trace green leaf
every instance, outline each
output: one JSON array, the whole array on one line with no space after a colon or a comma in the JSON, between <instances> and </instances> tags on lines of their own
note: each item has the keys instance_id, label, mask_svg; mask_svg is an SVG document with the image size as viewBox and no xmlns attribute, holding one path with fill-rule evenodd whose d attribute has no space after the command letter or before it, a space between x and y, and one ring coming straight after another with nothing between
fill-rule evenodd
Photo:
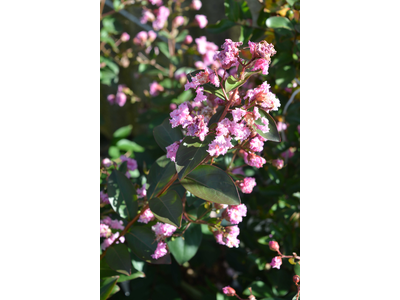
<instances>
[{"instance_id":1,"label":"green leaf","mask_svg":"<svg viewBox=\"0 0 400 300\"><path fill-rule=\"evenodd\" d=\"M264 124L261 119L263 117L264 117L269 120L268 128L270 129L268 133L263 133L261 130L256 127L255 127L258 134L270 141L276 142L280 142L281 140L275 121L272 117L272 116L267 113L262 109L260 107L259 111L261 118L255 121L256 124L264 126Z\"/></svg>"},{"instance_id":2,"label":"green leaf","mask_svg":"<svg viewBox=\"0 0 400 300\"><path fill-rule=\"evenodd\" d=\"M107 190L109 198L110 203L113 209L123 218L128 218L128 220L132 220L136 215L138 206L137 201L136 191L132 183L124 174L117 170L113 170L111 174L108 179Z\"/></svg>"},{"instance_id":3,"label":"green leaf","mask_svg":"<svg viewBox=\"0 0 400 300\"><path fill-rule=\"evenodd\" d=\"M221 33L227 30L236 25L237 25L236 23L230 20L226 19L222 19L215 24L209 25L206 27L209 32L214 34Z\"/></svg>"},{"instance_id":4,"label":"green leaf","mask_svg":"<svg viewBox=\"0 0 400 300\"><path fill-rule=\"evenodd\" d=\"M176 173L175 166L174 162L173 162L168 158L164 155L155 161L150 169L148 178L148 182L150 185L147 191L147 196L149 200L157 196L158 193L160 192Z\"/></svg>"},{"instance_id":5,"label":"green leaf","mask_svg":"<svg viewBox=\"0 0 400 300\"><path fill-rule=\"evenodd\" d=\"M225 108L224 106L220 106L217 110L215 114L211 117L208 123L208 127L209 127L213 124L218 122L223 113Z\"/></svg>"},{"instance_id":6,"label":"green leaf","mask_svg":"<svg viewBox=\"0 0 400 300\"><path fill-rule=\"evenodd\" d=\"M185 30L181 31L177 37L176 37L175 41L176 43L180 43L180 42L184 41L185 37L189 34L189 32L186 28Z\"/></svg>"},{"instance_id":7,"label":"green leaf","mask_svg":"<svg viewBox=\"0 0 400 300\"><path fill-rule=\"evenodd\" d=\"M275 16L268 18L266 21L266 26L270 28L276 29L277 28L282 28L292 30L294 29L292 24L288 18L279 16Z\"/></svg>"},{"instance_id":8,"label":"green leaf","mask_svg":"<svg viewBox=\"0 0 400 300\"><path fill-rule=\"evenodd\" d=\"M296 69L291 65L286 65L281 68L278 69L275 74L275 81L278 86L282 88L284 88L295 78L296 74Z\"/></svg>"},{"instance_id":9,"label":"green leaf","mask_svg":"<svg viewBox=\"0 0 400 300\"><path fill-rule=\"evenodd\" d=\"M216 136L212 134L207 136L203 142L197 137L188 136L184 138L180 145L176 154L176 171L178 172L178 176L179 180L182 180L206 158L208 154L208 146Z\"/></svg>"},{"instance_id":10,"label":"green leaf","mask_svg":"<svg viewBox=\"0 0 400 300\"><path fill-rule=\"evenodd\" d=\"M168 45L164 42L160 42L156 43L156 44L161 52L168 58L170 58L171 57L169 52Z\"/></svg>"},{"instance_id":11,"label":"green leaf","mask_svg":"<svg viewBox=\"0 0 400 300\"><path fill-rule=\"evenodd\" d=\"M120 139L116 144L117 147L121 150L135 152L144 152L145 150L145 148L132 141L125 139Z\"/></svg>"},{"instance_id":12,"label":"green leaf","mask_svg":"<svg viewBox=\"0 0 400 300\"><path fill-rule=\"evenodd\" d=\"M244 79L242 80L239 79L232 76L232 75L228 77L225 83L225 90L227 94L231 91L239 87L245 83L252 75L261 73L261 71L255 71L253 72L245 72Z\"/></svg>"},{"instance_id":13,"label":"green leaf","mask_svg":"<svg viewBox=\"0 0 400 300\"><path fill-rule=\"evenodd\" d=\"M110 295L119 278L119 276L114 276L101 281L100 288L100 300L104 300L108 298Z\"/></svg>"},{"instance_id":14,"label":"green leaf","mask_svg":"<svg viewBox=\"0 0 400 300\"><path fill-rule=\"evenodd\" d=\"M200 85L204 88L204 92L206 92L214 95L224 100L225 100L225 97L223 93L222 89L218 88L213 85L209 83L205 83L207 84ZM192 82L192 77L194 77L199 73L205 71L203 70L197 70L187 74L187 78L189 82Z\"/></svg>"},{"instance_id":15,"label":"green leaf","mask_svg":"<svg viewBox=\"0 0 400 300\"><path fill-rule=\"evenodd\" d=\"M180 265L190 260L197 252L202 240L202 234L201 225L192 223L189 227L184 233L183 237L178 237L172 240L167 243L170 251L176 260Z\"/></svg>"},{"instance_id":16,"label":"green leaf","mask_svg":"<svg viewBox=\"0 0 400 300\"><path fill-rule=\"evenodd\" d=\"M149 263L158 264L171 264L171 258L169 253L162 257L156 260L151 257L154 253L157 247L157 243L154 233L149 226L133 226L130 230L125 236L127 242L129 247L134 254L139 258Z\"/></svg>"},{"instance_id":17,"label":"green leaf","mask_svg":"<svg viewBox=\"0 0 400 300\"><path fill-rule=\"evenodd\" d=\"M169 122L169 118L166 118L163 122L163 123L159 125L154 128L153 133L155 139L158 145L162 148L164 152L167 152L166 147L169 146L175 142L180 140L184 137L180 129L176 127L172 128L170 123Z\"/></svg>"},{"instance_id":18,"label":"green leaf","mask_svg":"<svg viewBox=\"0 0 400 300\"><path fill-rule=\"evenodd\" d=\"M105 258L106 261L110 267L112 269L118 272L128 276L131 275L131 262L130 255L128 249L125 245L120 243L121 244L115 244L109 247L106 253Z\"/></svg>"},{"instance_id":19,"label":"green leaf","mask_svg":"<svg viewBox=\"0 0 400 300\"><path fill-rule=\"evenodd\" d=\"M120 278L119 278L117 282L122 282L132 280L138 278L144 278L145 276L146 275L142 272L138 271L136 272L135 272L128 276L124 275L119 275Z\"/></svg>"},{"instance_id":20,"label":"green leaf","mask_svg":"<svg viewBox=\"0 0 400 300\"><path fill-rule=\"evenodd\" d=\"M222 204L234 205L238 205L241 203L237 188L231 177L224 171L212 165L200 165L191 172L185 179L181 180L182 185L191 193L200 198L209 201Z\"/></svg>"},{"instance_id":21,"label":"green leaf","mask_svg":"<svg viewBox=\"0 0 400 300\"><path fill-rule=\"evenodd\" d=\"M133 127L132 125L129 125L122 127L116 130L113 135L114 138L124 138L128 137L131 133Z\"/></svg>"},{"instance_id":22,"label":"green leaf","mask_svg":"<svg viewBox=\"0 0 400 300\"><path fill-rule=\"evenodd\" d=\"M239 40L240 41L244 44L248 44L248 42L251 36L253 31L253 27L242 25L241 28Z\"/></svg>"},{"instance_id":23,"label":"green leaf","mask_svg":"<svg viewBox=\"0 0 400 300\"><path fill-rule=\"evenodd\" d=\"M250 286L252 288L252 292L255 297L261 297L259 298L266 297L274 297L274 294L272 290L268 285L261 281L254 281L256 282L252 282ZM250 292L248 288L247 287L243 293L245 295L250 295Z\"/></svg>"},{"instance_id":24,"label":"green leaf","mask_svg":"<svg viewBox=\"0 0 400 300\"><path fill-rule=\"evenodd\" d=\"M171 190L159 197L151 199L149 202L149 207L152 212L155 216L158 219L162 222L170 224L180 228L183 208L181 199L176 191Z\"/></svg>"}]
</instances>

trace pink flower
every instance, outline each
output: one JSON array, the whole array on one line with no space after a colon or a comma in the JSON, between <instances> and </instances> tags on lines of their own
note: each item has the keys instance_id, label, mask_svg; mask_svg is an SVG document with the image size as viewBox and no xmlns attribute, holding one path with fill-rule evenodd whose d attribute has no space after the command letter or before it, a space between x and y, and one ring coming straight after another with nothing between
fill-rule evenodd
<instances>
[{"instance_id":1,"label":"pink flower","mask_svg":"<svg viewBox=\"0 0 400 300\"><path fill-rule=\"evenodd\" d=\"M136 190L138 198L139 199L145 197L147 194L146 189L146 185L145 183L142 187Z\"/></svg>"},{"instance_id":2,"label":"pink flower","mask_svg":"<svg viewBox=\"0 0 400 300\"><path fill-rule=\"evenodd\" d=\"M196 15L195 18L195 23L197 23L197 25L201 28L203 28L207 26L208 22L207 17L204 15Z\"/></svg>"},{"instance_id":3,"label":"pink flower","mask_svg":"<svg viewBox=\"0 0 400 300\"><path fill-rule=\"evenodd\" d=\"M103 224L105 224L109 226L113 229L117 229L122 230L124 229L124 226L122 221L115 219L117 220L113 220L109 217L107 216L101 220L99 221Z\"/></svg>"},{"instance_id":4,"label":"pink flower","mask_svg":"<svg viewBox=\"0 0 400 300\"><path fill-rule=\"evenodd\" d=\"M192 0L192 3L190 4L190 8L195 10L199 10L202 6L202 2L199 0Z\"/></svg>"},{"instance_id":5,"label":"pink flower","mask_svg":"<svg viewBox=\"0 0 400 300\"><path fill-rule=\"evenodd\" d=\"M214 56L217 50L218 50L218 46L211 42L207 41L205 36L201 36L200 38L196 38L195 41L197 45L197 49L198 51L201 55L205 65L207 66L211 65L214 61Z\"/></svg>"},{"instance_id":6,"label":"pink flower","mask_svg":"<svg viewBox=\"0 0 400 300\"><path fill-rule=\"evenodd\" d=\"M282 157L286 159L288 159L292 157L293 157L295 150L296 149L290 148L288 149L282 153L281 154Z\"/></svg>"},{"instance_id":7,"label":"pink flower","mask_svg":"<svg viewBox=\"0 0 400 300\"><path fill-rule=\"evenodd\" d=\"M144 45L148 38L148 33L145 31L140 31L133 40L133 43L140 46L144 46Z\"/></svg>"},{"instance_id":8,"label":"pink flower","mask_svg":"<svg viewBox=\"0 0 400 300\"><path fill-rule=\"evenodd\" d=\"M115 103L115 95L113 94L111 94L107 96L107 99L108 101L111 105Z\"/></svg>"},{"instance_id":9,"label":"pink flower","mask_svg":"<svg viewBox=\"0 0 400 300\"><path fill-rule=\"evenodd\" d=\"M230 248L234 248L232 247L238 248L240 243L240 240L237 239L238 234L239 236L240 231L237 225L233 226L230 226L226 227L227 234L225 236L225 245Z\"/></svg>"},{"instance_id":10,"label":"pink flower","mask_svg":"<svg viewBox=\"0 0 400 300\"><path fill-rule=\"evenodd\" d=\"M170 12L168 8L164 6L162 6L157 10L156 15L156 19L157 20L153 21L152 25L155 31L156 30L160 30L164 27L166 20L167 22L168 17L170 14Z\"/></svg>"},{"instance_id":11,"label":"pink flower","mask_svg":"<svg viewBox=\"0 0 400 300\"><path fill-rule=\"evenodd\" d=\"M177 152L181 141L177 141L175 142L169 146L166 147L167 153L166 157L169 158L170 158L171 161L175 162L176 158L176 154Z\"/></svg>"},{"instance_id":12,"label":"pink flower","mask_svg":"<svg viewBox=\"0 0 400 300\"><path fill-rule=\"evenodd\" d=\"M159 6L163 5L163 1L161 0L149 0L149 1L152 5L156 5Z\"/></svg>"},{"instance_id":13,"label":"pink flower","mask_svg":"<svg viewBox=\"0 0 400 300\"><path fill-rule=\"evenodd\" d=\"M112 161L108 158L104 158L102 161L102 164L107 168L111 166L112 165Z\"/></svg>"},{"instance_id":14,"label":"pink flower","mask_svg":"<svg viewBox=\"0 0 400 300\"><path fill-rule=\"evenodd\" d=\"M283 131L287 129L287 124L283 122L278 121L276 125L277 125L277 129L279 132Z\"/></svg>"},{"instance_id":15,"label":"pink flower","mask_svg":"<svg viewBox=\"0 0 400 300\"><path fill-rule=\"evenodd\" d=\"M124 32L125 33L122 33L120 38L122 42L126 42L130 39L130 35L128 33Z\"/></svg>"},{"instance_id":16,"label":"pink flower","mask_svg":"<svg viewBox=\"0 0 400 300\"><path fill-rule=\"evenodd\" d=\"M282 258L279 256L277 256L273 258L271 262L271 267L274 268L280 269L280 267L282 264Z\"/></svg>"},{"instance_id":17,"label":"pink flower","mask_svg":"<svg viewBox=\"0 0 400 300\"><path fill-rule=\"evenodd\" d=\"M205 96L203 92L204 88L200 86L198 88L197 86L196 92L196 96L193 101L197 103L200 103L207 100L207 96Z\"/></svg>"},{"instance_id":18,"label":"pink flower","mask_svg":"<svg viewBox=\"0 0 400 300\"><path fill-rule=\"evenodd\" d=\"M241 205L231 205L223 212L222 216L228 221L233 224L238 224L243 221L242 217L246 216L247 210L246 206L243 204L239 204Z\"/></svg>"},{"instance_id":19,"label":"pink flower","mask_svg":"<svg viewBox=\"0 0 400 300\"><path fill-rule=\"evenodd\" d=\"M269 120L264 117L262 117L261 120L264 124L264 126L262 125L255 124L257 128L261 130L264 133L266 133L270 131L268 124L269 126Z\"/></svg>"},{"instance_id":20,"label":"pink flower","mask_svg":"<svg viewBox=\"0 0 400 300\"><path fill-rule=\"evenodd\" d=\"M235 296L236 292L234 289L229 286L227 286L222 289L224 294L226 294L228 296Z\"/></svg>"},{"instance_id":21,"label":"pink flower","mask_svg":"<svg viewBox=\"0 0 400 300\"><path fill-rule=\"evenodd\" d=\"M172 225L158 222L157 221L156 225L152 226L152 230L154 231L157 238L158 239L164 239L164 238L172 236L172 235L176 230L178 228Z\"/></svg>"},{"instance_id":22,"label":"pink flower","mask_svg":"<svg viewBox=\"0 0 400 300\"><path fill-rule=\"evenodd\" d=\"M232 170L231 173L233 174L237 174L245 176L245 174L243 170L243 168L236 168Z\"/></svg>"},{"instance_id":23,"label":"pink flower","mask_svg":"<svg viewBox=\"0 0 400 300\"><path fill-rule=\"evenodd\" d=\"M245 193L249 194L251 193L253 189L256 184L255 178L249 177L245 177L244 180L239 183L239 186L242 192Z\"/></svg>"},{"instance_id":24,"label":"pink flower","mask_svg":"<svg viewBox=\"0 0 400 300\"><path fill-rule=\"evenodd\" d=\"M210 155L216 157L220 155L225 155L229 149L231 149L233 146L231 142L230 143L231 137L225 137L222 135L218 136L216 136L216 137L209 146L208 150L207 151Z\"/></svg>"},{"instance_id":25,"label":"pink flower","mask_svg":"<svg viewBox=\"0 0 400 300\"><path fill-rule=\"evenodd\" d=\"M129 158L124 155L120 156L121 163L126 161L127 163L127 169L131 171L133 171L137 169L138 165L136 160L131 158Z\"/></svg>"},{"instance_id":26,"label":"pink flower","mask_svg":"<svg viewBox=\"0 0 400 300\"><path fill-rule=\"evenodd\" d=\"M107 194L103 191L101 191L100 194L101 203L109 204L110 202L109 203L109 198Z\"/></svg>"},{"instance_id":27,"label":"pink flower","mask_svg":"<svg viewBox=\"0 0 400 300\"><path fill-rule=\"evenodd\" d=\"M215 54L214 59L218 59L221 63L224 69L228 69L233 65L239 64L238 63L239 50L238 47L242 45L242 42L233 42L233 41L229 39L225 39L225 42L221 47L223 50Z\"/></svg>"},{"instance_id":28,"label":"pink flower","mask_svg":"<svg viewBox=\"0 0 400 300\"><path fill-rule=\"evenodd\" d=\"M122 92L118 92L116 95L115 101L120 107L124 106L124 105L126 102L127 98L126 94L125 94Z\"/></svg>"},{"instance_id":29,"label":"pink flower","mask_svg":"<svg viewBox=\"0 0 400 300\"><path fill-rule=\"evenodd\" d=\"M205 69L205 70L196 74L195 77L191 77L191 82L188 81L185 85L185 90L189 90L191 88L197 89L198 86L209 82L210 80L209 76L210 74L209 70L207 69Z\"/></svg>"},{"instance_id":30,"label":"pink flower","mask_svg":"<svg viewBox=\"0 0 400 300\"><path fill-rule=\"evenodd\" d=\"M276 98L275 94L274 94L269 91L270 85L266 82L264 82L264 83L254 89L248 90L244 98L244 99L248 98L249 100L249 104L253 102L255 102L261 106L267 113L272 110L273 111L277 111L280 106L280 101Z\"/></svg>"},{"instance_id":31,"label":"pink flower","mask_svg":"<svg viewBox=\"0 0 400 300\"><path fill-rule=\"evenodd\" d=\"M209 75L210 83L216 86L217 87L221 86L220 85L220 81L218 77L215 73L212 73Z\"/></svg>"},{"instance_id":32,"label":"pink flower","mask_svg":"<svg viewBox=\"0 0 400 300\"><path fill-rule=\"evenodd\" d=\"M153 214L149 208L147 208L140 216L138 220L138 222L147 224L147 223L151 221L155 218Z\"/></svg>"},{"instance_id":33,"label":"pink flower","mask_svg":"<svg viewBox=\"0 0 400 300\"><path fill-rule=\"evenodd\" d=\"M164 91L164 89L160 84L155 81L154 81L150 84L150 88L149 92L151 96L157 96L159 93L160 92Z\"/></svg>"},{"instance_id":34,"label":"pink flower","mask_svg":"<svg viewBox=\"0 0 400 300\"><path fill-rule=\"evenodd\" d=\"M255 63L253 67L252 71L261 70L263 75L268 75L269 66L269 62L267 60L263 59L258 59Z\"/></svg>"},{"instance_id":35,"label":"pink flower","mask_svg":"<svg viewBox=\"0 0 400 300\"><path fill-rule=\"evenodd\" d=\"M217 243L223 245L225 245L225 242L223 240L224 236L222 235L224 234L219 231L216 231L214 232L213 233Z\"/></svg>"},{"instance_id":36,"label":"pink flower","mask_svg":"<svg viewBox=\"0 0 400 300\"><path fill-rule=\"evenodd\" d=\"M183 25L185 21L184 17L182 16L177 16L172 22L172 26L174 27L178 27Z\"/></svg>"},{"instance_id":37,"label":"pink flower","mask_svg":"<svg viewBox=\"0 0 400 300\"><path fill-rule=\"evenodd\" d=\"M192 117L190 116L190 112L186 102L180 104L178 108L171 112L170 114L171 120L170 118L170 123L172 126L172 128L182 125L184 128L188 125L192 123Z\"/></svg>"},{"instance_id":38,"label":"pink flower","mask_svg":"<svg viewBox=\"0 0 400 300\"><path fill-rule=\"evenodd\" d=\"M193 123L189 125L187 129L188 129L187 134L189 136L197 136L202 141L204 141L205 137L209 130L209 129L204 121L204 116L202 115L198 115L193 119Z\"/></svg>"},{"instance_id":39,"label":"pink flower","mask_svg":"<svg viewBox=\"0 0 400 300\"><path fill-rule=\"evenodd\" d=\"M251 131L245 124L241 123L237 123L231 122L231 126L229 128L230 133L234 136L236 140L245 140L250 136L251 132Z\"/></svg>"},{"instance_id":40,"label":"pink flower","mask_svg":"<svg viewBox=\"0 0 400 300\"><path fill-rule=\"evenodd\" d=\"M151 256L153 259L157 259L166 255L168 252L166 248L167 244L163 241L159 241L157 245L157 247L155 251Z\"/></svg>"},{"instance_id":41,"label":"pink flower","mask_svg":"<svg viewBox=\"0 0 400 300\"><path fill-rule=\"evenodd\" d=\"M115 240L119 237L120 233L118 232L117 232L113 235L112 235L104 240L104 241L101 245L101 247L103 251L111 245L114 241ZM118 243L120 242L124 243L125 239L126 238L122 236L122 237L118 239L120 240L116 242L116 244L120 244Z\"/></svg>"},{"instance_id":42,"label":"pink flower","mask_svg":"<svg viewBox=\"0 0 400 300\"><path fill-rule=\"evenodd\" d=\"M178 107L177 106L175 103L171 103L169 107L171 111L172 110L174 110Z\"/></svg>"},{"instance_id":43,"label":"pink flower","mask_svg":"<svg viewBox=\"0 0 400 300\"><path fill-rule=\"evenodd\" d=\"M141 23L144 24L148 22L149 21L151 22L155 20L155 17L153 13L149 10L146 9L142 11L142 18L140 20Z\"/></svg>"},{"instance_id":44,"label":"pink flower","mask_svg":"<svg viewBox=\"0 0 400 300\"><path fill-rule=\"evenodd\" d=\"M105 238L109 237L112 233L111 230L108 225L100 223L100 237L104 237Z\"/></svg>"},{"instance_id":45,"label":"pink flower","mask_svg":"<svg viewBox=\"0 0 400 300\"><path fill-rule=\"evenodd\" d=\"M253 58L261 58L267 60L269 63L271 59L272 58L270 57L277 53L276 52L274 48L273 44L268 44L264 39L262 42L256 43L249 41L248 43L252 57Z\"/></svg>"},{"instance_id":46,"label":"pink flower","mask_svg":"<svg viewBox=\"0 0 400 300\"><path fill-rule=\"evenodd\" d=\"M193 40L192 36L188 35L187 35L184 40L183 43L187 44L191 44L193 41Z\"/></svg>"},{"instance_id":47,"label":"pink flower","mask_svg":"<svg viewBox=\"0 0 400 300\"><path fill-rule=\"evenodd\" d=\"M227 136L229 133L229 129L231 126L231 122L228 118L224 118L223 120L219 122L215 130L216 130L216 135L219 136Z\"/></svg>"},{"instance_id":48,"label":"pink flower","mask_svg":"<svg viewBox=\"0 0 400 300\"><path fill-rule=\"evenodd\" d=\"M269 241L269 248L273 251L279 251L279 244L275 241Z\"/></svg>"},{"instance_id":49,"label":"pink flower","mask_svg":"<svg viewBox=\"0 0 400 300\"><path fill-rule=\"evenodd\" d=\"M245 163L249 165L257 168L261 168L266 162L266 161L264 158L253 153L250 153L244 152L244 159Z\"/></svg>"},{"instance_id":50,"label":"pink flower","mask_svg":"<svg viewBox=\"0 0 400 300\"><path fill-rule=\"evenodd\" d=\"M255 152L259 152L263 150L263 148L264 142L259 139L257 135L256 137L251 140L250 143L250 149Z\"/></svg>"},{"instance_id":51,"label":"pink flower","mask_svg":"<svg viewBox=\"0 0 400 300\"><path fill-rule=\"evenodd\" d=\"M157 38L157 34L153 31L152 30L148 31L148 39L151 43L152 42Z\"/></svg>"},{"instance_id":52,"label":"pink flower","mask_svg":"<svg viewBox=\"0 0 400 300\"><path fill-rule=\"evenodd\" d=\"M282 159L277 159L272 161L272 165L276 167L278 170L283 168L284 162Z\"/></svg>"},{"instance_id":53,"label":"pink flower","mask_svg":"<svg viewBox=\"0 0 400 300\"><path fill-rule=\"evenodd\" d=\"M238 108L234 108L236 109L232 110L233 121L236 123L240 121L242 118L242 117L246 115L246 110L245 110Z\"/></svg>"}]
</instances>

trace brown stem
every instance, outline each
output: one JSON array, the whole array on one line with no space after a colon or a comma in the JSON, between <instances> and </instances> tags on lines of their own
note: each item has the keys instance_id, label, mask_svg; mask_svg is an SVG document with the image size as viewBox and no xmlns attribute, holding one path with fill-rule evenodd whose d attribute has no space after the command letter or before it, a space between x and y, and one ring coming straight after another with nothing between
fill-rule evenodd
<instances>
[{"instance_id":1,"label":"brown stem","mask_svg":"<svg viewBox=\"0 0 400 300\"><path fill-rule=\"evenodd\" d=\"M105 0L101 0L100 9L100 20L102 17L102 13L104 8L105 2Z\"/></svg>"}]
</instances>

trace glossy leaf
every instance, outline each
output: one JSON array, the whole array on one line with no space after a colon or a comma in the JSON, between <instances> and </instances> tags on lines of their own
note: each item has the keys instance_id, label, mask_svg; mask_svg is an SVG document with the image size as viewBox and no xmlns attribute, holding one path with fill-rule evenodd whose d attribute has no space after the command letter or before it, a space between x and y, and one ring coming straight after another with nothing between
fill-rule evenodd
<instances>
[{"instance_id":1,"label":"glossy leaf","mask_svg":"<svg viewBox=\"0 0 400 300\"><path fill-rule=\"evenodd\" d=\"M178 149L176 156L176 171L178 172L178 176L179 180L182 180L206 158L208 154L208 146L216 136L212 134L207 136L203 142L197 137L188 136L184 138Z\"/></svg>"},{"instance_id":2,"label":"glossy leaf","mask_svg":"<svg viewBox=\"0 0 400 300\"><path fill-rule=\"evenodd\" d=\"M192 194L202 199L216 203L232 205L238 205L241 203L237 188L231 177L224 171L214 166L208 165L200 165L195 169L181 181L182 185Z\"/></svg>"},{"instance_id":3,"label":"glossy leaf","mask_svg":"<svg viewBox=\"0 0 400 300\"><path fill-rule=\"evenodd\" d=\"M268 126L269 128L269 132L265 133L263 133L260 129L256 128L257 133L261 135L263 137L270 141L276 142L280 142L281 140L275 121L272 116L260 108L259 111L261 117L265 117L269 122ZM264 124L261 119L260 117L259 119L255 121L256 124L264 126Z\"/></svg>"},{"instance_id":4,"label":"glossy leaf","mask_svg":"<svg viewBox=\"0 0 400 300\"><path fill-rule=\"evenodd\" d=\"M108 193L110 203L113 209L123 218L128 218L128 220L132 220L136 216L137 212L137 201L136 191L132 183L124 174L117 170L113 170L111 174L108 179L107 191Z\"/></svg>"},{"instance_id":5,"label":"glossy leaf","mask_svg":"<svg viewBox=\"0 0 400 300\"><path fill-rule=\"evenodd\" d=\"M160 192L176 173L175 166L174 162L173 162L168 158L164 155L156 160L153 164L150 170L148 178L148 182L150 185L147 191L147 196L149 200L157 196L158 193Z\"/></svg>"},{"instance_id":6,"label":"glossy leaf","mask_svg":"<svg viewBox=\"0 0 400 300\"><path fill-rule=\"evenodd\" d=\"M128 125L123 127L122 127L116 130L113 135L114 138L127 138L131 133L133 127L132 125Z\"/></svg>"},{"instance_id":7,"label":"glossy leaf","mask_svg":"<svg viewBox=\"0 0 400 300\"><path fill-rule=\"evenodd\" d=\"M268 18L266 21L266 25L267 27L275 29L276 28L283 28L291 30L293 30L293 26L288 18L279 16L275 16Z\"/></svg>"},{"instance_id":8,"label":"glossy leaf","mask_svg":"<svg viewBox=\"0 0 400 300\"><path fill-rule=\"evenodd\" d=\"M155 139L157 143L162 149L165 152L167 152L166 147L169 146L175 142L180 140L184 137L180 129L176 127L172 128L170 123L169 122L169 118L166 118L163 122L163 123L159 125L154 128L153 133Z\"/></svg>"},{"instance_id":9,"label":"glossy leaf","mask_svg":"<svg viewBox=\"0 0 400 300\"><path fill-rule=\"evenodd\" d=\"M127 276L131 275L131 262L130 255L128 249L126 245L119 243L121 244L115 244L109 247L106 253L105 258L106 261L110 268L114 270Z\"/></svg>"},{"instance_id":10,"label":"glossy leaf","mask_svg":"<svg viewBox=\"0 0 400 300\"><path fill-rule=\"evenodd\" d=\"M119 276L114 276L101 281L100 288L100 300L104 300L108 298L110 295L113 289L119 278Z\"/></svg>"},{"instance_id":11,"label":"glossy leaf","mask_svg":"<svg viewBox=\"0 0 400 300\"><path fill-rule=\"evenodd\" d=\"M176 191L170 190L161 196L156 198L151 199L149 202L149 207L152 212L155 216L158 219L162 222L170 224L180 228L183 208L181 199Z\"/></svg>"},{"instance_id":12,"label":"glossy leaf","mask_svg":"<svg viewBox=\"0 0 400 300\"><path fill-rule=\"evenodd\" d=\"M120 139L116 144L117 147L121 150L134 152L138 152L140 153L145 151L145 148L132 141L125 139Z\"/></svg>"},{"instance_id":13,"label":"glossy leaf","mask_svg":"<svg viewBox=\"0 0 400 300\"><path fill-rule=\"evenodd\" d=\"M196 254L201 243L202 238L202 234L201 225L192 223L189 227L184 233L183 237L178 237L168 242L168 246L171 253L180 265L188 261Z\"/></svg>"},{"instance_id":14,"label":"glossy leaf","mask_svg":"<svg viewBox=\"0 0 400 300\"><path fill-rule=\"evenodd\" d=\"M225 90L227 94L231 91L239 87L245 83L252 75L261 73L261 71L256 71L254 72L245 72L244 79L242 80L238 79L233 76L232 75L228 77L225 83Z\"/></svg>"},{"instance_id":15,"label":"glossy leaf","mask_svg":"<svg viewBox=\"0 0 400 300\"><path fill-rule=\"evenodd\" d=\"M150 226L133 226L130 230L125 236L127 242L129 247L134 254L139 258L149 263L160 264L170 264L171 262L170 254L168 253L164 256L156 260L150 256L154 253L157 247L157 242L155 239L155 235Z\"/></svg>"},{"instance_id":16,"label":"glossy leaf","mask_svg":"<svg viewBox=\"0 0 400 300\"><path fill-rule=\"evenodd\" d=\"M204 88L204 92L206 92L214 95L224 100L225 100L225 97L223 93L222 89L218 88L215 86L209 83L205 83L207 84L200 85ZM194 77L199 73L203 71L204 71L204 69L202 70L197 70L187 74L188 81L190 82L192 81L192 77Z\"/></svg>"}]
</instances>

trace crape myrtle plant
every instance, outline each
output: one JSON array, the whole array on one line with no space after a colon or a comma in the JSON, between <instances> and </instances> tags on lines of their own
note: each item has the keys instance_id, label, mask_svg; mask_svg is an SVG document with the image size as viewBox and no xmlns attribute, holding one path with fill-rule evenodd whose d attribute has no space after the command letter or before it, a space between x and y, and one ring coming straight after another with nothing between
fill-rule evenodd
<instances>
[{"instance_id":1,"label":"crape myrtle plant","mask_svg":"<svg viewBox=\"0 0 400 300\"><path fill-rule=\"evenodd\" d=\"M262 171L267 168L273 174L267 182L278 181L283 178L272 170L280 170L292 159L295 149L290 148L285 133L289 124L285 121L280 99L272 92L269 81L264 80L273 68L273 59L279 55L273 44L263 40L259 42L234 42L228 39L220 47L206 40L205 36L192 39L184 27L192 23L186 18L178 18L177 11L186 9L196 9L194 2L186 6L178 6L182 1L168 1L167 7L160 1L150 1L143 9L141 22L151 24L153 29L146 33L140 32L133 38L132 56L139 68L138 75L150 77L149 91L145 91L146 102L141 103L150 110L157 108L170 110L169 117L153 129L155 141L166 154L152 162L136 160L135 152L146 152L145 148L124 139L117 139L117 144L110 148L110 158L102 159L101 170L101 297L105 299L119 290L118 285L143 276L143 263L158 265L171 264L171 254L179 264L184 265L195 256L202 243L206 243L205 235L211 234L216 244L226 247L231 251L241 248L239 238L244 238L246 245L252 247L239 228L250 213L248 202L243 202L241 198L251 197L256 186L261 189L266 181L257 182L256 177L249 170ZM268 263L261 253L253 260L260 270L271 268L280 269L283 257L292 265L299 264L298 254L284 255L270 246L274 236L280 240L279 229L272 227L271 234L258 240L259 244L266 245L279 254ZM119 84L116 93L108 95L110 105L122 106L141 101L125 84ZM185 66L185 55L192 55L195 59L194 64L198 71ZM124 137L133 127L125 127L115 133L115 137ZM255 281L254 296L250 289L249 299L255 299L261 281ZM197 18L191 26L205 27L204 18ZM284 95L290 93L297 83L290 81ZM276 123L270 112L277 112L282 115ZM160 13L160 7L166 7L170 13ZM165 20L162 26L156 22L158 17ZM119 40L130 40L123 32ZM294 281L298 289L294 299L299 296L299 284ZM274 289L271 294L285 295ZM167 41L156 42L161 37L166 37ZM218 290L227 295L221 285ZM277 143L282 146L275 151ZM114 59L118 64L118 54ZM170 60L165 64L165 57Z\"/></svg>"}]
</instances>

